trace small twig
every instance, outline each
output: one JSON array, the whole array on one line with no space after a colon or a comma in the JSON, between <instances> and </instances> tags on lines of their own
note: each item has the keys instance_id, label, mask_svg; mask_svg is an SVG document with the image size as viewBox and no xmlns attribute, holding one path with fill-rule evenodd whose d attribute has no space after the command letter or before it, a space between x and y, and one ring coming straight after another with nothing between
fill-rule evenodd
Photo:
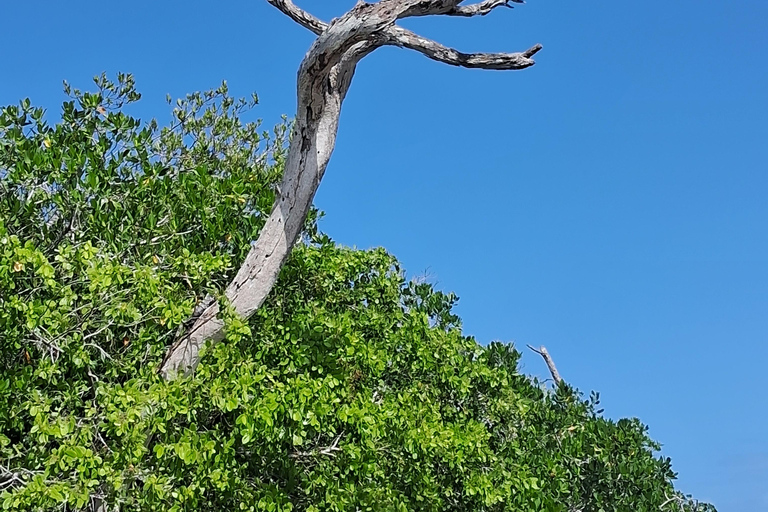
<instances>
[{"instance_id":1,"label":"small twig","mask_svg":"<svg viewBox=\"0 0 768 512\"><path fill-rule=\"evenodd\" d=\"M666 505L673 501L675 501L679 498L676 496L672 496L674 497L669 498L665 492L665 497L667 497L667 500L660 505L660 509L663 510Z\"/></svg>"},{"instance_id":2,"label":"small twig","mask_svg":"<svg viewBox=\"0 0 768 512\"><path fill-rule=\"evenodd\" d=\"M97 426L94 430L94 432L96 437L101 443L104 447L109 453L113 453L113 450L112 450L104 439L99 430Z\"/></svg>"},{"instance_id":3,"label":"small twig","mask_svg":"<svg viewBox=\"0 0 768 512\"><path fill-rule=\"evenodd\" d=\"M86 335L83 337L83 341L84 341L93 337L97 336L114 325L113 322L109 322L109 323L96 331Z\"/></svg>"},{"instance_id":4,"label":"small twig","mask_svg":"<svg viewBox=\"0 0 768 512\"><path fill-rule=\"evenodd\" d=\"M24 482L18 473L2 475L6 480L0 483L0 491L4 491L9 487L13 488L16 483L22 484L23 486Z\"/></svg>"},{"instance_id":5,"label":"small twig","mask_svg":"<svg viewBox=\"0 0 768 512\"><path fill-rule=\"evenodd\" d=\"M84 343L85 348L86 347L92 347L96 349L101 355L103 360L104 359L109 359L111 360L112 358L103 348L94 343Z\"/></svg>"},{"instance_id":6,"label":"small twig","mask_svg":"<svg viewBox=\"0 0 768 512\"><path fill-rule=\"evenodd\" d=\"M558 385L563 381L555 365L553 360L544 345L537 349L530 345L528 345L528 348L540 355L544 360L547 365L549 370L556 385Z\"/></svg>"},{"instance_id":7,"label":"small twig","mask_svg":"<svg viewBox=\"0 0 768 512\"><path fill-rule=\"evenodd\" d=\"M680 508L681 512L685 512L685 507L686 501L682 495L676 494L670 497L665 493L665 498L667 498L665 502L660 505L660 510L664 511L664 507L675 501Z\"/></svg>"},{"instance_id":8,"label":"small twig","mask_svg":"<svg viewBox=\"0 0 768 512\"><path fill-rule=\"evenodd\" d=\"M44 330L51 339L50 333L41 326L36 328L32 331L32 335L36 338L32 341L37 341L41 344L48 348L48 350L50 357L53 362L56 362L58 358L63 351L56 343L57 340L50 339L46 340L44 336L38 331Z\"/></svg>"},{"instance_id":9,"label":"small twig","mask_svg":"<svg viewBox=\"0 0 768 512\"><path fill-rule=\"evenodd\" d=\"M315 449L307 452L296 452L290 455L291 458L296 458L309 457L319 455L323 455L327 456L334 457L336 452L342 450L337 446L340 440L344 433L345 432L339 433L330 446Z\"/></svg>"},{"instance_id":10,"label":"small twig","mask_svg":"<svg viewBox=\"0 0 768 512\"><path fill-rule=\"evenodd\" d=\"M14 489L17 487L26 485L27 481L23 476L32 477L43 472L37 471L31 471L23 468L19 468L14 470L1 466L0 467L0 491L5 491L9 489Z\"/></svg>"}]
</instances>

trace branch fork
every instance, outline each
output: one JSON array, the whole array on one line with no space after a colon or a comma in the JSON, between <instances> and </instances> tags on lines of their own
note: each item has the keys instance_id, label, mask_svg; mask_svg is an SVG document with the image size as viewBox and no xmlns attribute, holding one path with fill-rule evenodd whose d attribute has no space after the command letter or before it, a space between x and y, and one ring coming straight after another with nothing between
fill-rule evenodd
<instances>
[{"instance_id":1,"label":"branch fork","mask_svg":"<svg viewBox=\"0 0 768 512\"><path fill-rule=\"evenodd\" d=\"M347 13L327 23L295 5L292 0L266 0L272 5L294 21L318 36L300 65L297 88L297 112L280 191L270 215L237 274L225 291L226 299L240 316L247 319L261 306L278 278L279 273L300 235L306 216L335 146L341 107L349 88L358 62L370 53L383 46L395 46L416 51L433 60L459 67L501 70L520 70L534 65L533 57L542 47L537 45L519 53L464 53L414 33L397 25L397 21L408 17L439 15L468 17L485 16L498 8L521 4L523 0L485 0L465 5L463 0L381 0L375 3L360 1ZM192 374L199 361L199 350L209 341L221 341L224 337L224 323L219 317L218 302L212 301L198 309L178 339L169 349L159 371L166 378Z\"/></svg>"}]
</instances>

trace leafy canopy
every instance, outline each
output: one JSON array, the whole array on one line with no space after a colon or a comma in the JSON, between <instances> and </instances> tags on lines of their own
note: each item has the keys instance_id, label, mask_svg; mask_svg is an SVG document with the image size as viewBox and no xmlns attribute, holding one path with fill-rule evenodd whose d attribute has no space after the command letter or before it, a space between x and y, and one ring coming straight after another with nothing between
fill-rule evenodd
<instances>
[{"instance_id":1,"label":"leafy canopy","mask_svg":"<svg viewBox=\"0 0 768 512\"><path fill-rule=\"evenodd\" d=\"M587 399L565 384L551 390L518 372L518 351L500 342L484 347L462 334L459 320L451 311L457 297L434 290L429 284L407 281L396 259L381 249L363 251L340 247L316 230L316 211L307 220L304 242L296 248L266 304L247 322L226 313L227 340L207 349L194 377L167 382L156 374L167 347L179 333L197 302L209 292L218 297L257 236L271 207L284 160L288 128L283 122L270 133L239 118L257 102L231 99L225 86L176 101L172 125L143 124L123 111L138 98L131 75L120 75L116 83L97 76L95 93L70 89L59 123L49 124L43 111L26 100L0 112L0 505L5 510L34 511L116 509L123 511L574 511L711 511L674 490L672 469L638 420L612 421L601 416L596 393Z\"/></svg>"}]
</instances>

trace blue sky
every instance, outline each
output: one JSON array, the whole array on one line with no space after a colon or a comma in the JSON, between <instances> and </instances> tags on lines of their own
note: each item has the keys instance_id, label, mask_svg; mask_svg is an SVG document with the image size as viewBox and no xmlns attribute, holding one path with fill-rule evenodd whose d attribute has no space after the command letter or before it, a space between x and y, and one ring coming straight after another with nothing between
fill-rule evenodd
<instances>
[{"instance_id":1,"label":"blue sky","mask_svg":"<svg viewBox=\"0 0 768 512\"><path fill-rule=\"evenodd\" d=\"M548 346L564 378L584 390L599 390L609 417L637 416L647 423L680 474L679 488L728 512L768 511L768 376L768 29L768 3L755 0L675 0L655 5L611 1L563 2L535 1L482 19L419 19L404 24L422 34L467 51L519 51L539 42L545 45L534 68L519 73L451 69L403 49L381 49L361 63L343 112L338 144L316 202L328 214L321 226L338 242L363 248L382 245L400 258L410 275L426 274L442 289L457 292L466 332L484 343L495 339ZM134 112L145 118L170 119L164 98L217 86L225 78L236 96L257 92L263 102L254 115L273 125L281 114L293 115L296 68L313 37L261 0L100 2L95 0L0 2L0 105L27 97L57 115L63 78L83 88L100 72L133 72L144 98ZM304 0L301 5L327 20L354 5L354 0ZM534 353L523 358L525 372L546 376L546 368Z\"/></svg>"}]
</instances>

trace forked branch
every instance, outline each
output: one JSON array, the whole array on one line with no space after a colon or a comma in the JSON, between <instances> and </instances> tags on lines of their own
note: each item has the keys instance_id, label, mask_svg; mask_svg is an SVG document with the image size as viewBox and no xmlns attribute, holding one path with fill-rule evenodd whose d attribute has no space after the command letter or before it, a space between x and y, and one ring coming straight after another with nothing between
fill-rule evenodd
<instances>
[{"instance_id":1,"label":"forked branch","mask_svg":"<svg viewBox=\"0 0 768 512\"><path fill-rule=\"evenodd\" d=\"M393 45L418 51L432 59L452 65L473 68L511 70L523 69L535 64L531 57L542 48L539 44L522 53L463 53L394 25L397 20L408 16L441 15L469 16L484 15L499 7L521 2L517 0L485 0L461 7L462 0L384 0L374 3L360 1L347 13L329 23L324 22L298 7L290 0L266 0L300 25L318 35L301 64L298 75L297 112L281 185L272 211L247 257L225 292L226 299L237 314L246 320L261 306L275 283L282 268L299 236L307 214L334 148L342 103L348 90L358 62L380 46ZM192 373L199 362L199 352L206 342L223 340L225 326L220 317L219 304L215 302L200 307L183 333L169 349L159 371L167 378Z\"/></svg>"}]
</instances>

